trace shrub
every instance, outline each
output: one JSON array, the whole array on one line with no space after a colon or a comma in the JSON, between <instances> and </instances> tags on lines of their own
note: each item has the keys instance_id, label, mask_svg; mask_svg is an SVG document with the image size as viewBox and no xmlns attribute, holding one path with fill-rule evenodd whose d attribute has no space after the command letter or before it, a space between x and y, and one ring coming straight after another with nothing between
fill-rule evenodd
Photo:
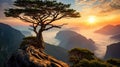
<instances>
[{"instance_id":1,"label":"shrub","mask_svg":"<svg viewBox=\"0 0 120 67\"><path fill-rule=\"evenodd\" d=\"M75 48L69 51L69 58L70 62L76 63L77 62L83 59L86 59L91 60L97 58L93 55L95 54L86 49L79 48Z\"/></svg>"},{"instance_id":2,"label":"shrub","mask_svg":"<svg viewBox=\"0 0 120 67\"><path fill-rule=\"evenodd\" d=\"M111 63L109 64L115 65L120 67L120 59L111 58L113 59L109 59L105 62Z\"/></svg>"}]
</instances>

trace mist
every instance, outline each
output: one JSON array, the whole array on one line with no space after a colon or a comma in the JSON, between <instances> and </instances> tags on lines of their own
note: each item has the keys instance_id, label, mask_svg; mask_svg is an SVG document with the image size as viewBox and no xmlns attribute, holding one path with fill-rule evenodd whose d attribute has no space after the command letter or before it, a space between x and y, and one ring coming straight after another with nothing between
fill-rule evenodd
<instances>
[{"instance_id":1,"label":"mist","mask_svg":"<svg viewBox=\"0 0 120 67\"><path fill-rule=\"evenodd\" d=\"M104 54L105 56L107 46L113 43L116 43L118 41L112 40L110 39L111 35L104 35L96 33L93 32L98 29L84 29L80 30L82 29L76 29L78 30L72 29L70 27L70 30L74 31L84 36L88 39L92 39L95 43L95 45L97 48L96 52L95 50L95 55L100 58L104 58ZM47 31L43 33L45 34L43 34L45 42L55 45L59 45L59 40L55 39L56 34L61 30L55 30L53 31Z\"/></svg>"}]
</instances>

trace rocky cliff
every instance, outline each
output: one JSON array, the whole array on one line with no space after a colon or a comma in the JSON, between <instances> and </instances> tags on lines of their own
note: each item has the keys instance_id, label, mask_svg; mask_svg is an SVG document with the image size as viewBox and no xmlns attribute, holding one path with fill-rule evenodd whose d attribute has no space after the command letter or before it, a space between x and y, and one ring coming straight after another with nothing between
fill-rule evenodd
<instances>
[{"instance_id":1,"label":"rocky cliff","mask_svg":"<svg viewBox=\"0 0 120 67\"><path fill-rule=\"evenodd\" d=\"M53 57L43 52L42 52L38 49L37 49L33 46L28 46L27 48L23 49L19 49L16 51L17 52L13 54L6 64L5 67L69 67L68 64L65 63L56 59Z\"/></svg>"},{"instance_id":2,"label":"rocky cliff","mask_svg":"<svg viewBox=\"0 0 120 67\"><path fill-rule=\"evenodd\" d=\"M111 58L119 58L120 60L120 52L119 54L120 50L120 42L112 44L108 46L107 45L107 50L104 58L106 59Z\"/></svg>"}]
</instances>

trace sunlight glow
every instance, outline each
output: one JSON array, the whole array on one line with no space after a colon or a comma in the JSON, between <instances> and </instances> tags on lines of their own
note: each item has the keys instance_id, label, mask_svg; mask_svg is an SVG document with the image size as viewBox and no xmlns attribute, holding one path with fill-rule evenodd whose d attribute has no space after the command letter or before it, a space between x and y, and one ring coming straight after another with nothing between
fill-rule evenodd
<instances>
[{"instance_id":1,"label":"sunlight glow","mask_svg":"<svg viewBox=\"0 0 120 67\"><path fill-rule=\"evenodd\" d=\"M96 20L95 16L89 16L87 21L89 24L93 24L97 21Z\"/></svg>"}]
</instances>

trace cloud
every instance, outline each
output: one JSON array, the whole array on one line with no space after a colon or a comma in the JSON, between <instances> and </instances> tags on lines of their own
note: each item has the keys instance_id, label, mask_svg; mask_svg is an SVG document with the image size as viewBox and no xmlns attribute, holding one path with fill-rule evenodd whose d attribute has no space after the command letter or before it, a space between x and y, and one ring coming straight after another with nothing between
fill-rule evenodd
<instances>
[{"instance_id":1,"label":"cloud","mask_svg":"<svg viewBox=\"0 0 120 67\"><path fill-rule=\"evenodd\" d=\"M120 0L112 0L111 4L109 5L113 8L116 9L120 9Z\"/></svg>"},{"instance_id":2,"label":"cloud","mask_svg":"<svg viewBox=\"0 0 120 67\"><path fill-rule=\"evenodd\" d=\"M98 0L75 0L76 5L90 5L96 2Z\"/></svg>"},{"instance_id":3,"label":"cloud","mask_svg":"<svg viewBox=\"0 0 120 67\"><path fill-rule=\"evenodd\" d=\"M4 16L4 10L9 7L10 7L11 3L12 5L12 0L0 0L0 16L1 14L0 18L3 18Z\"/></svg>"},{"instance_id":4,"label":"cloud","mask_svg":"<svg viewBox=\"0 0 120 67\"><path fill-rule=\"evenodd\" d=\"M99 12L103 13L112 12L113 11L120 10L120 1L118 0L113 0L109 1L105 1L98 5L96 6L102 10ZM96 8L96 7L95 6L95 8Z\"/></svg>"},{"instance_id":5,"label":"cloud","mask_svg":"<svg viewBox=\"0 0 120 67\"><path fill-rule=\"evenodd\" d=\"M120 0L75 0L76 5L81 6L82 6L83 9L83 11L85 6L89 6L90 9L95 10L100 10L97 12L102 13L106 13L118 10L120 10ZM84 5L84 6L83 7L83 5Z\"/></svg>"}]
</instances>

